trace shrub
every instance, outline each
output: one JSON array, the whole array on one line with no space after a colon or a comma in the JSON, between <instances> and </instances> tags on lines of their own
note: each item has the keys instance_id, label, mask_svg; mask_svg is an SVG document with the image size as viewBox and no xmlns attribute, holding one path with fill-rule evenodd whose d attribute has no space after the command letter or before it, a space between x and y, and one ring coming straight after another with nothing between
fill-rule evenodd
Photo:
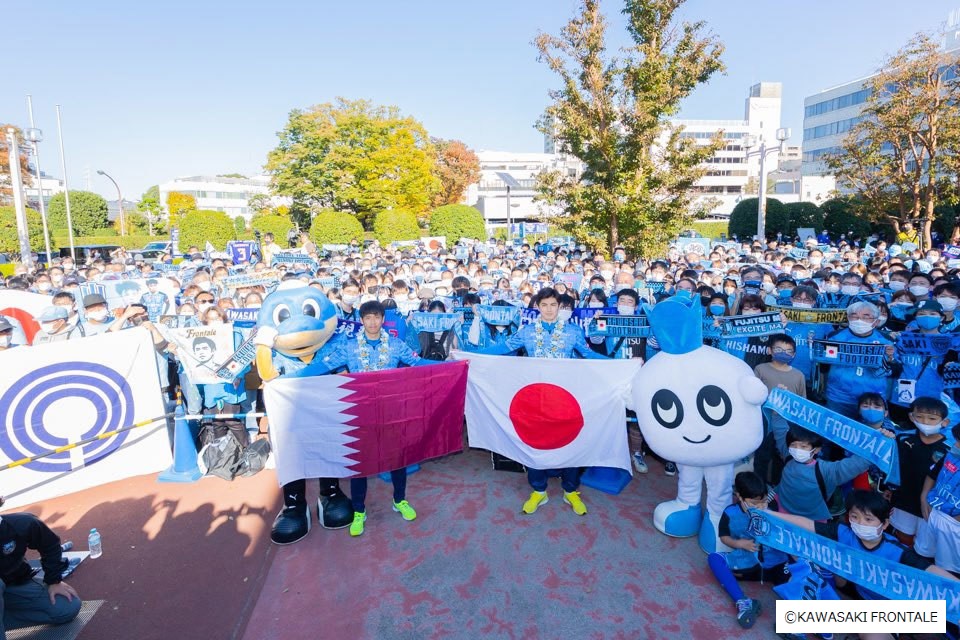
<instances>
[{"instance_id":1,"label":"shrub","mask_svg":"<svg viewBox=\"0 0 960 640\"><path fill-rule=\"evenodd\" d=\"M798 202L785 205L789 221L789 236L795 236L798 228L812 228L819 232L823 227L823 213L817 204L810 202Z\"/></svg>"},{"instance_id":2,"label":"shrub","mask_svg":"<svg viewBox=\"0 0 960 640\"><path fill-rule=\"evenodd\" d=\"M71 221L75 235L93 234L97 230L109 228L107 201L101 196L92 192L70 190L69 195L70 199ZM50 230L67 230L65 193L61 192L53 195L47 208L47 219Z\"/></svg>"},{"instance_id":3,"label":"shrub","mask_svg":"<svg viewBox=\"0 0 960 640\"><path fill-rule=\"evenodd\" d=\"M261 232L261 234L272 233L276 242L282 246L286 246L287 232L295 226L289 216L275 215L255 216L251 222L251 228Z\"/></svg>"},{"instance_id":4,"label":"shrub","mask_svg":"<svg viewBox=\"0 0 960 640\"><path fill-rule=\"evenodd\" d=\"M16 218L16 209L12 206L2 206L0 210L0 252L20 255L20 250ZM30 246L33 251L44 251L44 244L42 224L42 220L39 213L31 208L26 208L27 228Z\"/></svg>"},{"instance_id":5,"label":"shrub","mask_svg":"<svg viewBox=\"0 0 960 640\"><path fill-rule=\"evenodd\" d=\"M421 237L420 230L415 214L409 211L400 209L392 209L379 212L374 221L373 229L375 238L385 246L395 241L416 240Z\"/></svg>"},{"instance_id":6,"label":"shrub","mask_svg":"<svg viewBox=\"0 0 960 640\"><path fill-rule=\"evenodd\" d=\"M871 232L871 222L859 214L857 204L846 198L834 198L823 203L820 207L824 215L823 225L834 241L838 240L841 234L863 237L867 237Z\"/></svg>"},{"instance_id":7,"label":"shrub","mask_svg":"<svg viewBox=\"0 0 960 640\"><path fill-rule=\"evenodd\" d=\"M354 240L361 243L364 238L364 231L362 225L356 217L348 212L329 210L323 210L315 216L310 228L310 237L316 245L331 244L348 244Z\"/></svg>"},{"instance_id":8,"label":"shrub","mask_svg":"<svg viewBox=\"0 0 960 640\"><path fill-rule=\"evenodd\" d=\"M430 234L436 236L445 236L448 245L454 244L462 238L485 240L487 235L483 215L477 208L467 205L453 204L439 207L433 210L430 219Z\"/></svg>"},{"instance_id":9,"label":"shrub","mask_svg":"<svg viewBox=\"0 0 960 640\"><path fill-rule=\"evenodd\" d=\"M725 221L720 221L707 220L703 221L697 221L692 224L690 228L699 233L704 237L718 241L723 233L729 235L728 230L729 222Z\"/></svg>"},{"instance_id":10,"label":"shrub","mask_svg":"<svg viewBox=\"0 0 960 640\"><path fill-rule=\"evenodd\" d=\"M238 216L233 219L234 230L237 235L243 234L247 229L246 219L242 216Z\"/></svg>"},{"instance_id":11,"label":"shrub","mask_svg":"<svg viewBox=\"0 0 960 640\"><path fill-rule=\"evenodd\" d=\"M231 218L224 212L205 210L189 211L182 216L180 222L180 235L179 244L181 248L195 245L203 249L208 240L217 250L224 250L227 242L235 238L235 230Z\"/></svg>"},{"instance_id":12,"label":"shrub","mask_svg":"<svg viewBox=\"0 0 960 640\"><path fill-rule=\"evenodd\" d=\"M729 224L729 233L731 237L735 236L741 240L753 238L757 230L758 198L746 198L737 204L731 214ZM778 232L786 235L789 231L789 220L787 211L782 202L774 198L766 198L766 209L765 232L767 237L775 237Z\"/></svg>"}]
</instances>

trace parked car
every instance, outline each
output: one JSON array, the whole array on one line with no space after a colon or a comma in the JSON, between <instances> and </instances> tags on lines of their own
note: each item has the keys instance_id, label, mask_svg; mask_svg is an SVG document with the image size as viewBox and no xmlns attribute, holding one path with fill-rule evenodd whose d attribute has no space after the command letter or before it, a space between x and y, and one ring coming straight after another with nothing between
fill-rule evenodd
<instances>
[{"instance_id":1,"label":"parked car","mask_svg":"<svg viewBox=\"0 0 960 640\"><path fill-rule=\"evenodd\" d=\"M85 263L97 258L101 258L109 261L111 253L120 248L120 245L76 245L75 250L76 258L79 264ZM69 247L60 247L59 252L61 258L71 256L71 251Z\"/></svg>"}]
</instances>

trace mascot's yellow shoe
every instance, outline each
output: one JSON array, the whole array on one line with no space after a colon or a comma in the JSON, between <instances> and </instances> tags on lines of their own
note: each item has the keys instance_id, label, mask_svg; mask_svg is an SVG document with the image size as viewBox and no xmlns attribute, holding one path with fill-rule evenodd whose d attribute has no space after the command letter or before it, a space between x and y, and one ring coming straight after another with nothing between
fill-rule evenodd
<instances>
[{"instance_id":1,"label":"mascot's yellow shoe","mask_svg":"<svg viewBox=\"0 0 960 640\"><path fill-rule=\"evenodd\" d=\"M522 511L523 513L528 515L532 514L542 505L548 503L548 496L546 492L533 491L531 494L529 499L523 504Z\"/></svg>"},{"instance_id":2,"label":"mascot's yellow shoe","mask_svg":"<svg viewBox=\"0 0 960 640\"><path fill-rule=\"evenodd\" d=\"M574 491L575 492L564 492L563 501L571 507L575 514L582 516L587 513L587 509L578 492Z\"/></svg>"}]
</instances>

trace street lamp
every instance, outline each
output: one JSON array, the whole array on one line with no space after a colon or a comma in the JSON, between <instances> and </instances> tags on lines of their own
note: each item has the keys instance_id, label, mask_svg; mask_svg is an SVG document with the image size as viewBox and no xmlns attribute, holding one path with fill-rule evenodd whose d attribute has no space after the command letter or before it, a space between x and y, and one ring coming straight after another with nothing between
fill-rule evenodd
<instances>
[{"instance_id":1,"label":"street lamp","mask_svg":"<svg viewBox=\"0 0 960 640\"><path fill-rule=\"evenodd\" d=\"M757 238L765 244L765 225L767 176L765 170L765 158L769 154L782 152L785 141L789 138L791 133L789 128L777 128L776 137L779 143L777 147L767 148L764 140L760 137L758 151L750 152L751 148L757 145L757 137L750 135L745 136L743 140L743 147L747 151L744 158L748 159L754 155L759 155L760 160L759 175L758 217L757 224Z\"/></svg>"},{"instance_id":2,"label":"street lamp","mask_svg":"<svg viewBox=\"0 0 960 640\"><path fill-rule=\"evenodd\" d=\"M506 203L507 233L506 235L507 243L510 243L512 239L511 228L512 217L511 208L511 188L522 188L522 186L511 174L504 172L497 172L497 176L506 184Z\"/></svg>"},{"instance_id":3,"label":"street lamp","mask_svg":"<svg viewBox=\"0 0 960 640\"><path fill-rule=\"evenodd\" d=\"M119 217L121 229L121 236L125 236L125 221L123 207L123 200L120 188L116 181L108 174L101 170L97 170L97 174L105 177L111 181L117 190L118 196Z\"/></svg>"}]
</instances>

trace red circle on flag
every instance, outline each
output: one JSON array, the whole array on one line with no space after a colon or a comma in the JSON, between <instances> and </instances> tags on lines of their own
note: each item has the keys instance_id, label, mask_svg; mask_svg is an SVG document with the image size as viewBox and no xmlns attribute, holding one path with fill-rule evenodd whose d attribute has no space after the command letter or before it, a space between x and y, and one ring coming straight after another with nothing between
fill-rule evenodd
<instances>
[{"instance_id":1,"label":"red circle on flag","mask_svg":"<svg viewBox=\"0 0 960 640\"><path fill-rule=\"evenodd\" d=\"M559 386L546 383L534 383L521 388L515 395L509 407L509 416L519 438L530 447L541 450L558 448L568 445L578 436L584 425L584 420L579 403L571 393Z\"/></svg>"}]
</instances>

